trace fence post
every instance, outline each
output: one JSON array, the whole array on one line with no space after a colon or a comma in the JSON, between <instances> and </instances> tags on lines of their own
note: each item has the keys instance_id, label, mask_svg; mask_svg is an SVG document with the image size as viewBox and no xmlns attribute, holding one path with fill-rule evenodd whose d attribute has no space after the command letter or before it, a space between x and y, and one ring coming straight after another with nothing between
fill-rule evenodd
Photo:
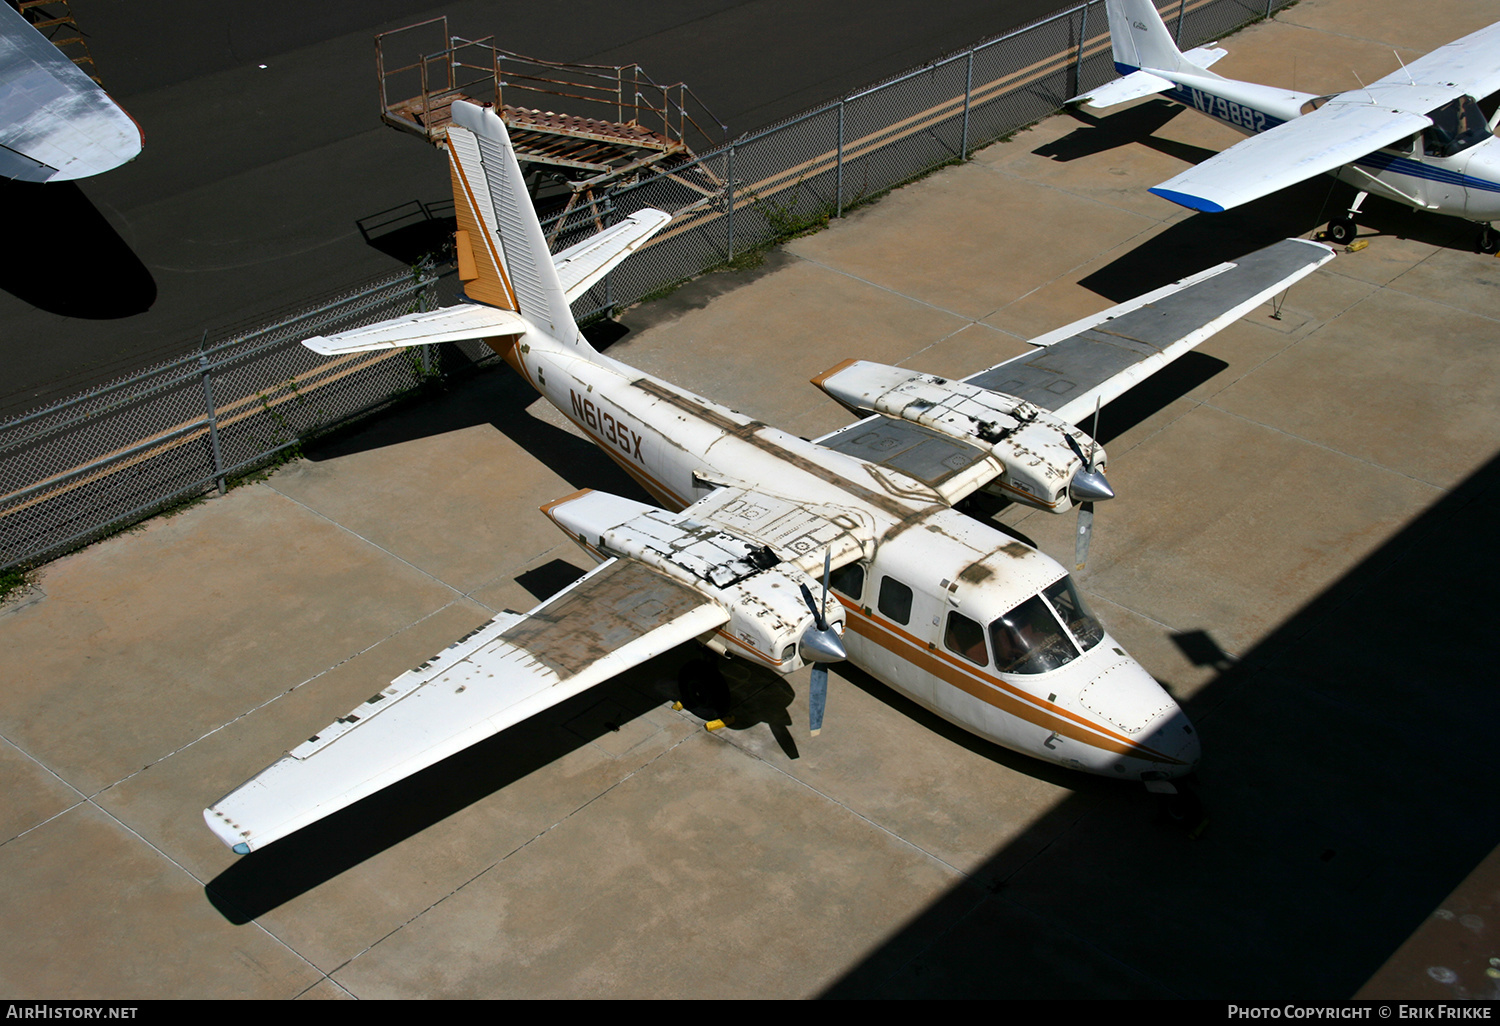
<instances>
[{"instance_id":1,"label":"fence post","mask_svg":"<svg viewBox=\"0 0 1500 1026\"><path fill-rule=\"evenodd\" d=\"M223 496L227 492L221 451L216 422L216 409L212 391L210 367L206 355L200 352L199 365L206 405L215 478L219 495Z\"/></svg>"},{"instance_id":2,"label":"fence post","mask_svg":"<svg viewBox=\"0 0 1500 1026\"><path fill-rule=\"evenodd\" d=\"M728 201L726 209L727 223L727 260L732 261L734 257L733 245L734 241L734 206L735 202L734 193L734 147L732 143L728 149L727 162L727 195Z\"/></svg>"},{"instance_id":3,"label":"fence post","mask_svg":"<svg viewBox=\"0 0 1500 1026\"><path fill-rule=\"evenodd\" d=\"M1092 0L1088 0L1083 7L1078 44L1078 53L1075 65L1075 78L1073 90L1074 96L1082 92L1081 80L1081 68L1087 35L1087 20Z\"/></svg>"},{"instance_id":4,"label":"fence post","mask_svg":"<svg viewBox=\"0 0 1500 1026\"><path fill-rule=\"evenodd\" d=\"M968 141L972 87L972 74L975 49L971 46L967 56L965 89L961 141L961 160L967 160L969 156Z\"/></svg>"},{"instance_id":5,"label":"fence post","mask_svg":"<svg viewBox=\"0 0 1500 1026\"><path fill-rule=\"evenodd\" d=\"M836 218L842 218L842 195L843 169L842 164L844 137L844 113L845 101L841 99L838 107L837 130L836 181Z\"/></svg>"},{"instance_id":6,"label":"fence post","mask_svg":"<svg viewBox=\"0 0 1500 1026\"><path fill-rule=\"evenodd\" d=\"M1181 36L1186 0L1180 0L1179 11L1176 29L1176 40L1175 40L1180 50L1181 44Z\"/></svg>"}]
</instances>

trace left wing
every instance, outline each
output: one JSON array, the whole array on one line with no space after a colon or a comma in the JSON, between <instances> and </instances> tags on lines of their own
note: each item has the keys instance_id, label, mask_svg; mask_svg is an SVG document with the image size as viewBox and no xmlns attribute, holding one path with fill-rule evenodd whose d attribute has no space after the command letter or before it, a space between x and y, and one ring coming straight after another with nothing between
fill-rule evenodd
<instances>
[{"instance_id":1,"label":"left wing","mask_svg":"<svg viewBox=\"0 0 1500 1026\"><path fill-rule=\"evenodd\" d=\"M256 850L652 657L711 630L730 619L725 609L697 591L632 561L611 559L527 614L504 613L392 683L204 811L205 820L217 836L241 855Z\"/></svg>"},{"instance_id":2,"label":"left wing","mask_svg":"<svg viewBox=\"0 0 1500 1026\"><path fill-rule=\"evenodd\" d=\"M905 474L929 486L951 505L1001 477L1039 505L1059 511L1068 508L1067 488L1089 439L1072 426L1211 336L1333 257L1330 247L1300 239L1288 239L1116 306L1032 340L1038 348L959 381L864 361L845 361L812 381L852 412L875 415L815 440L820 444Z\"/></svg>"},{"instance_id":3,"label":"left wing","mask_svg":"<svg viewBox=\"0 0 1500 1026\"><path fill-rule=\"evenodd\" d=\"M1319 109L1248 138L1148 191L1190 209L1208 212L1222 212L1354 162L1383 147L1391 145L1426 128L1432 122L1426 115L1363 101L1364 91L1358 92L1362 102L1330 101Z\"/></svg>"},{"instance_id":4,"label":"left wing","mask_svg":"<svg viewBox=\"0 0 1500 1026\"><path fill-rule=\"evenodd\" d=\"M1110 402L1245 314L1334 258L1334 251L1325 245L1302 239L1286 239L1234 261L1219 265L1031 340L1039 348L964 379L969 384L1023 398L1073 424L1093 413L1096 403Z\"/></svg>"}]
</instances>

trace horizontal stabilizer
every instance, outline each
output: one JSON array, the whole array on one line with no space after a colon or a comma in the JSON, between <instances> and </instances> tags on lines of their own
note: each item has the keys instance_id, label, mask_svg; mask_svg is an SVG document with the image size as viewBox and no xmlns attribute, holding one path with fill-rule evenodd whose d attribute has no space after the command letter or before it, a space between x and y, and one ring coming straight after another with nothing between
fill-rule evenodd
<instances>
[{"instance_id":1,"label":"horizontal stabilizer","mask_svg":"<svg viewBox=\"0 0 1500 1026\"><path fill-rule=\"evenodd\" d=\"M634 562L610 560L524 616L505 613L412 670L208 808L203 816L215 835L241 855L260 848L614 676L724 623L729 613L709 599Z\"/></svg>"},{"instance_id":2,"label":"horizontal stabilizer","mask_svg":"<svg viewBox=\"0 0 1500 1026\"><path fill-rule=\"evenodd\" d=\"M574 302L614 267L658 233L671 219L671 215L659 210L648 208L639 211L623 222L586 239L557 254L553 260L568 303Z\"/></svg>"},{"instance_id":3,"label":"horizontal stabilizer","mask_svg":"<svg viewBox=\"0 0 1500 1026\"><path fill-rule=\"evenodd\" d=\"M1335 256L1329 247L1303 239L1287 239L1102 312L1031 341L1041 347L965 379L967 383L1026 400L1075 424L1094 412L1097 402L1108 403Z\"/></svg>"},{"instance_id":4,"label":"horizontal stabilizer","mask_svg":"<svg viewBox=\"0 0 1500 1026\"><path fill-rule=\"evenodd\" d=\"M1066 101L1071 104L1082 103L1091 108L1105 108L1165 91L1175 87L1173 82L1149 72L1139 70L1107 83L1089 92Z\"/></svg>"},{"instance_id":5,"label":"horizontal stabilizer","mask_svg":"<svg viewBox=\"0 0 1500 1026\"><path fill-rule=\"evenodd\" d=\"M1138 70L1069 100L1070 104L1082 103L1091 108L1100 109L1172 89L1176 83L1148 71ZM1200 69L1205 70L1228 53L1223 48L1198 48L1182 55L1182 59Z\"/></svg>"},{"instance_id":6,"label":"horizontal stabilizer","mask_svg":"<svg viewBox=\"0 0 1500 1026\"><path fill-rule=\"evenodd\" d=\"M1356 161L1369 154L1419 132L1432 123L1425 115L1359 102L1333 100L1313 112L1254 135L1148 191L1196 211L1217 212L1230 209Z\"/></svg>"},{"instance_id":7,"label":"horizontal stabilizer","mask_svg":"<svg viewBox=\"0 0 1500 1026\"><path fill-rule=\"evenodd\" d=\"M303 345L314 352L331 356L351 353L519 334L526 332L530 327L527 321L514 312L475 304L465 304L438 310L408 315L330 336L317 336L304 340Z\"/></svg>"}]
</instances>

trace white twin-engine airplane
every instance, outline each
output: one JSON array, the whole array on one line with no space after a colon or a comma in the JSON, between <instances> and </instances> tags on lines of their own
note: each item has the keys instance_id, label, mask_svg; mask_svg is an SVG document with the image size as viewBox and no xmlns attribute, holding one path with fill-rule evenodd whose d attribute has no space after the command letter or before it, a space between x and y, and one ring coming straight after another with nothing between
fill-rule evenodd
<instances>
[{"instance_id":1,"label":"white twin-engine airplane","mask_svg":"<svg viewBox=\"0 0 1500 1026\"><path fill-rule=\"evenodd\" d=\"M548 253L501 119L488 109L459 102L448 135L461 277L469 303L305 343L328 354L481 337L649 492L663 508L588 489L546 504L542 511L601 565L525 615L505 612L401 677L204 811L209 827L239 854L255 850L691 638L784 676L812 663L811 728L821 727L828 665L845 658L931 711L996 743L1070 768L1158 783L1194 769L1200 741L1176 702L1096 621L1064 567L1035 549L951 507L980 488L1056 513L1110 497L1103 451L1073 424L1331 258L1329 247L1290 239L1038 338L1037 349L960 382L862 361L847 361L818 376L815 384L865 419L812 442L790 435L595 352L581 336L568 304L670 219L649 209L555 256Z\"/></svg>"},{"instance_id":2,"label":"white twin-engine airplane","mask_svg":"<svg viewBox=\"0 0 1500 1026\"><path fill-rule=\"evenodd\" d=\"M1322 96L1227 79L1207 69L1227 52L1213 47L1180 53L1151 0L1106 0L1115 68L1124 76L1073 100L1098 109L1156 93L1211 116L1251 137L1148 191L1194 210L1225 211L1328 171L1355 188L1358 194L1346 214L1329 222L1328 237L1341 245L1356 236L1355 216L1370 193L1421 210L1466 218L1482 225L1479 249L1490 254L1500 249L1500 234L1488 223L1500 217L1500 147L1476 100L1500 90L1500 22L1448 44L1364 87Z\"/></svg>"}]
</instances>

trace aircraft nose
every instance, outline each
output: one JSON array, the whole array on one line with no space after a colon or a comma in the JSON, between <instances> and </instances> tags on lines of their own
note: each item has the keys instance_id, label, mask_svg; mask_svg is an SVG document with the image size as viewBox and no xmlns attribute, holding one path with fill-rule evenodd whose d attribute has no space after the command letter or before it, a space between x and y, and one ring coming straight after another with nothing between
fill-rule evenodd
<instances>
[{"instance_id":1,"label":"aircraft nose","mask_svg":"<svg viewBox=\"0 0 1500 1026\"><path fill-rule=\"evenodd\" d=\"M1152 747L1177 761L1179 765L1169 770L1170 775L1177 776L1192 772L1197 766L1201 756L1201 743L1197 731L1186 714L1180 707L1175 706L1153 733Z\"/></svg>"}]
</instances>

